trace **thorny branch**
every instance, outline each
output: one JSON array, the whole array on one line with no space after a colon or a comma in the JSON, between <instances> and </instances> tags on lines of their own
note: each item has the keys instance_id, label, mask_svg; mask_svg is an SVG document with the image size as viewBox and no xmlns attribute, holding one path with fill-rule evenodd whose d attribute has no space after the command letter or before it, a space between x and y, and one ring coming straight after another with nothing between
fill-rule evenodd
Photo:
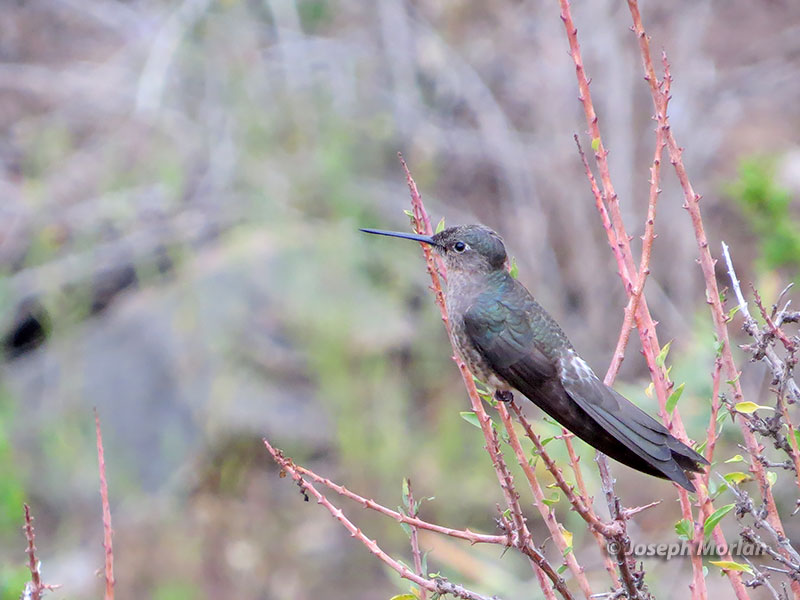
<instances>
[{"instance_id":1,"label":"thorny branch","mask_svg":"<svg viewBox=\"0 0 800 600\"><path fill-rule=\"evenodd\" d=\"M648 269L649 249L654 233L652 229L659 187L660 159L666 132L662 126L661 115L666 110L670 79L666 73L663 81L656 84L659 91L664 93L661 112L657 111L656 117L659 122L653 165L651 169L651 184L642 261L639 270L639 281L634 282L633 278L637 271L619 207L619 200L611 180L607 158L608 153L603 144L597 116L592 101L588 78L583 65L575 24L572 18L568 0L560 0L561 12L578 81L579 97L583 107L602 186L600 190L583 153L579 150L604 228L607 233L629 301L629 314L633 314L663 418L680 440L688 442L677 411L670 424L665 408L671 386L665 370L655 359L661 352L654 324L642 291ZM628 541L626 536L621 536L617 561L620 566L621 583L629 598L640 598L648 593L642 588L643 576L634 573L634 565L624 555L623 549ZM609 510L613 518L622 521L619 511L620 502L613 489L613 480L608 470L608 463L605 456L598 454L597 460ZM698 561L693 561L695 576L694 597L702 599L705 595L704 582ZM678 489L684 517L692 521L691 509L686 491ZM613 383L621 358L616 356L604 380L608 386ZM623 330L617 350L623 349L627 338Z\"/></svg>"},{"instance_id":2,"label":"thorny branch","mask_svg":"<svg viewBox=\"0 0 800 600\"><path fill-rule=\"evenodd\" d=\"M310 470L293 463L293 468L301 475L306 477L331 489L340 495L356 502L367 508L385 515L396 520L401 523L405 523L411 526L456 538L468 541L472 544L483 543L510 546L511 542L509 535L491 535L475 533L467 529L461 530L448 528L421 520L417 517L412 517L379 504L373 500L361 496L349 490L345 486L339 485L326 478L322 477Z\"/></svg>"},{"instance_id":3,"label":"thorny branch","mask_svg":"<svg viewBox=\"0 0 800 600\"><path fill-rule=\"evenodd\" d=\"M105 560L104 565L105 593L104 592L104 600L113 600L115 580L114 576L113 563L112 531L107 479L106 478L104 452L103 444L98 413L95 408L95 420L96 438L100 483L100 491L102 508L104 536L103 544Z\"/></svg>"},{"instance_id":4,"label":"thorny branch","mask_svg":"<svg viewBox=\"0 0 800 600\"><path fill-rule=\"evenodd\" d=\"M728 271L737 300L740 314L744 317L743 329L756 341L757 345L755 356L765 362L771 370L774 380L785 390L789 393L791 402L800 400L800 390L791 375L791 371L786 362L778 356L774 348L768 343L769 339L760 330L757 323L750 313L748 305L741 290L741 286L733 266L728 246L723 241L722 248ZM772 330L775 326L768 321L768 327Z\"/></svg>"},{"instance_id":5,"label":"thorny branch","mask_svg":"<svg viewBox=\"0 0 800 600\"><path fill-rule=\"evenodd\" d=\"M545 495L532 467L521 446L505 402L498 402L497 409L507 433L507 441L512 448L527 479L534 498L534 502L559 551L564 558L565 564L573 574L586 598L590 598L592 594L591 588L582 568L578 563L571 548L572 544L567 541L564 535L564 528L557 520L554 512L546 503Z\"/></svg>"},{"instance_id":6,"label":"thorny branch","mask_svg":"<svg viewBox=\"0 0 800 600\"><path fill-rule=\"evenodd\" d=\"M743 396L739 378L739 373L732 355L727 326L727 317L724 313L714 270L715 261L711 256L701 214L699 203L701 196L694 191L682 159L683 149L679 146L669 125L666 113L660 114L659 109L664 100L656 86L657 79L651 56L648 37L645 33L637 0L627 0L633 23L633 29L638 38L646 80L649 84L654 106L665 128L667 147L671 163L674 168L684 195L684 207L689 212L699 250L699 260L706 284L707 301L710 306L717 337L721 346L721 354L724 371L733 389L735 402L740 402ZM751 469L759 484L766 507L769 521L778 531L783 532L783 528L767 478L765 468L754 458L759 452L759 445L752 432L741 419L739 423L747 448L751 455ZM747 597L741 585L741 577L736 573L726 571L736 592L739 597ZM800 582L791 582L795 595L800 595ZM710 508L710 502L703 504ZM662 58L666 66L666 56Z\"/></svg>"},{"instance_id":7,"label":"thorny branch","mask_svg":"<svg viewBox=\"0 0 800 600\"><path fill-rule=\"evenodd\" d=\"M737 412L735 406L728 406L734 415L739 415L750 431L774 439L775 447L785 451L791 459L788 466L795 471L795 478L800 488L800 463L797 450L797 442L784 398L786 390L796 399L797 387L792 376L791 364L794 360L794 342L783 342L790 354L788 361L779 357L773 346L775 339L788 339L774 333L775 323L769 318L765 330L761 330L750 312L735 271L728 246L723 241L722 250L731 282L738 304L739 312L744 318L743 328L756 342L744 348L752 354L752 360L762 360L767 364L773 376L773 384L778 386L776 391L777 409L773 417L764 419L756 415ZM792 579L793 590L797 593L797 585L800 581L800 556L790 543L783 530L779 518L776 524L768 499L772 495L767 481L767 491L762 487L763 507L756 508L746 492L739 490L734 484L728 485L738 499L737 514L751 514L757 527L766 530L778 546L780 554L771 549L767 552L776 560L796 569L787 573ZM764 459L759 445L755 454L751 454L751 464L763 468L778 466ZM759 296L755 295L763 316L768 317ZM745 530L741 535L747 539L758 537ZM784 425L788 428L790 442L782 432Z\"/></svg>"},{"instance_id":8,"label":"thorny branch","mask_svg":"<svg viewBox=\"0 0 800 600\"><path fill-rule=\"evenodd\" d=\"M425 577L425 572L423 571L422 556L419 546L417 526L410 525L410 540L412 551L415 572L421 577ZM409 516L416 517L418 514L418 505L415 501L410 479L406 479L407 496L406 501ZM419 591L420 600L427 600L426 590L422 587Z\"/></svg>"},{"instance_id":9,"label":"thorny branch","mask_svg":"<svg viewBox=\"0 0 800 600\"><path fill-rule=\"evenodd\" d=\"M729 488L737 499L736 508L736 514L738 518L748 515L752 517L756 528L767 532L775 544L781 549L777 552L757 535L753 529L746 527L739 533L744 540L755 544L776 561L786 566L788 570L786 574L794 581L800 581L800 554L792 545L789 539L774 528L764 517L764 511L755 507L752 500L745 490L741 490L736 484L730 483Z\"/></svg>"},{"instance_id":10,"label":"thorny branch","mask_svg":"<svg viewBox=\"0 0 800 600\"><path fill-rule=\"evenodd\" d=\"M29 568L31 575L31 580L27 583L23 594L23 598L29 598L32 600L40 600L42 594L43 586L39 570L40 564L36 557L35 536L34 529L32 524L33 518L31 515L29 506L24 504L25 525L24 530L27 541L27 552L29 560Z\"/></svg>"},{"instance_id":11,"label":"thorny branch","mask_svg":"<svg viewBox=\"0 0 800 600\"><path fill-rule=\"evenodd\" d=\"M61 586L55 585L49 585L42 582L40 570L40 562L36 556L35 535L33 524L33 517L31 513L29 505L24 504L24 512L25 524L23 528L27 542L26 552L28 556L28 567L32 578L26 584L20 600L41 600L45 591L56 589Z\"/></svg>"},{"instance_id":12,"label":"thorny branch","mask_svg":"<svg viewBox=\"0 0 800 600\"><path fill-rule=\"evenodd\" d=\"M311 484L304 479L291 460L283 455L281 451L271 446L268 441L264 439L264 444L276 462L280 465L282 474L289 474L299 487L302 493L308 498L308 494L312 495L318 503L325 507L335 519L341 523L350 534L368 548L370 552L394 570L402 577L433 593L448 594L467 600L500 600L495 597L490 598L471 591L459 585L440 577L429 579L421 576L384 552L379 546L375 540L370 539L346 517L341 509L335 506L320 492Z\"/></svg>"}]
</instances>

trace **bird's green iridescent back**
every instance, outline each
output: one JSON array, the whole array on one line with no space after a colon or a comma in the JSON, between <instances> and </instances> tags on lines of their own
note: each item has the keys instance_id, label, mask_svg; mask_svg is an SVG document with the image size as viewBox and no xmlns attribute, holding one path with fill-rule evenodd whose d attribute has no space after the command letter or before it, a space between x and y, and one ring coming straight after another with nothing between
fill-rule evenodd
<instances>
[{"instance_id":1,"label":"bird's green iridescent back","mask_svg":"<svg viewBox=\"0 0 800 600\"><path fill-rule=\"evenodd\" d=\"M461 357L476 375L491 385L501 382L496 375L496 370L486 363L485 359L475 346L476 341L483 347L493 346L497 359L503 364L511 364L534 352L542 357L541 376L552 376L555 365L564 352L572 349L570 342L559 326L535 300L525 287L504 270L494 270L479 278L459 276L457 272L450 275L447 292L448 310L451 317L451 332ZM508 387L502 384L501 389Z\"/></svg>"}]
</instances>

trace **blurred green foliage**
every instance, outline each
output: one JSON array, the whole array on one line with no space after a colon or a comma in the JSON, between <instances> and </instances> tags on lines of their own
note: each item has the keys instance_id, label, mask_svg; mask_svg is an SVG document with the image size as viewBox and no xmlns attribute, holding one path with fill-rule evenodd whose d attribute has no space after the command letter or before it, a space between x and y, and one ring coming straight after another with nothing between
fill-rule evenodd
<instances>
[{"instance_id":1,"label":"blurred green foliage","mask_svg":"<svg viewBox=\"0 0 800 600\"><path fill-rule=\"evenodd\" d=\"M3 475L0 479L0 542L10 541L11 536L18 537L20 525L22 518L22 505L25 497L22 473L19 459L15 457L10 438L15 421L14 419L15 407L8 395L0 385L0 462L3 466Z\"/></svg>"},{"instance_id":2,"label":"blurred green foliage","mask_svg":"<svg viewBox=\"0 0 800 600\"><path fill-rule=\"evenodd\" d=\"M15 423L14 416L16 409L7 391L0 384L0 463L3 475L0 479L0 547L24 548L24 539L21 534L23 515L22 507L25 500L25 488L20 463L13 450L10 438ZM0 600L16 600L30 575L24 565L24 556L20 551L18 563L0 566Z\"/></svg>"},{"instance_id":3,"label":"blurred green foliage","mask_svg":"<svg viewBox=\"0 0 800 600\"><path fill-rule=\"evenodd\" d=\"M0 568L0 600L18 600L22 591L25 587L26 582L30 580L30 573L26 566L10 566L2 565ZM22 541L17 544L21 545Z\"/></svg>"},{"instance_id":4,"label":"blurred green foliage","mask_svg":"<svg viewBox=\"0 0 800 600\"><path fill-rule=\"evenodd\" d=\"M168 582L160 583L153 593L153 600L190 600L199 597L200 593L196 585L189 582L184 582L177 581L173 582Z\"/></svg>"},{"instance_id":5,"label":"blurred green foliage","mask_svg":"<svg viewBox=\"0 0 800 600\"><path fill-rule=\"evenodd\" d=\"M800 224L791 213L791 194L776 182L776 165L774 159L763 157L751 157L741 161L739 166L738 179L727 187L727 193L736 200L759 238L760 254L760 270L765 271L781 268L787 268L796 281L800 276Z\"/></svg>"}]
</instances>

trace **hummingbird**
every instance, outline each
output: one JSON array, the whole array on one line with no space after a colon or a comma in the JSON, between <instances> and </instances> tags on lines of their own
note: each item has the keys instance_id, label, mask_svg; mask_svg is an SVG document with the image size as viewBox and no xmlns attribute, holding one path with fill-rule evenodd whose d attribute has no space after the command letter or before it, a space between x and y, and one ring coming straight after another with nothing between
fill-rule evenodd
<instances>
[{"instance_id":1,"label":"hummingbird","mask_svg":"<svg viewBox=\"0 0 800 600\"><path fill-rule=\"evenodd\" d=\"M446 302L452 342L458 356L475 376L486 384L497 400L513 400L512 389L516 389L564 427L593 447L619 462L646 474L673 481L692 493L696 491L686 472L699 472L709 462L694 450L671 435L666 427L603 382L578 354L561 328L520 282L509 273L507 253L502 238L485 225L473 224L447 228L431 236L373 229L360 229L367 233L414 240L431 246L442 258L447 269Z\"/></svg>"}]
</instances>

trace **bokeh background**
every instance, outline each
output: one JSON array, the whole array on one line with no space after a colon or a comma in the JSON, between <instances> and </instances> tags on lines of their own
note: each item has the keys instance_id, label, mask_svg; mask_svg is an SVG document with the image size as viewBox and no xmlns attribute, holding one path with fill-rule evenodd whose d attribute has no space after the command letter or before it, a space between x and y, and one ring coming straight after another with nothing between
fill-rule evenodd
<instances>
[{"instance_id":1,"label":"bokeh background","mask_svg":"<svg viewBox=\"0 0 800 600\"><path fill-rule=\"evenodd\" d=\"M26 578L21 503L33 505L45 579L65 586L52 597L97 599L101 595L102 537L92 407L103 422L115 534L117 593L126 598L387 599L408 588L277 472L260 442L263 435L308 466L392 507L400 503L402 477L411 477L426 519L492 533L499 494L478 430L458 416L468 406L415 244L359 235L358 226L407 229L408 194L396 154L402 150L435 218L451 224L480 221L500 231L519 265L520 277L558 320L594 369L604 373L621 323L624 295L571 137L576 133L589 145L557 2L538 0L375 0L4 0L0 6L0 426L0 598L17 598ZM731 244L742 280L756 282L769 303L800 271L800 102L800 4L789 0L681 0L642 5L654 49L667 49L674 76L671 122L702 204L714 255L722 238ZM573 9L628 231L641 235L654 139L651 104L625 2L576 0ZM672 378L687 385L679 406L691 436L705 440L714 342L691 228L671 168L665 162L648 299L664 341L672 339ZM527 564L512 554L423 535L430 568L480 590L512 599L540 596ZM637 542L672 542L679 511L671 486L617 466L618 489L628 505L667 500L630 524ZM347 513L388 550L410 562L407 538L399 526L344 502ZM559 515L574 533L576 554L599 591L610 587L593 541L561 499ZM668 598L690 580L688 559L645 560L651 589ZM633 339L617 387L654 413L637 340ZM747 399L767 398L768 382L760 365L743 365ZM795 506L791 475L781 471L774 490L785 515ZM737 427L725 428L718 457L739 453ZM579 443L590 488L599 490L591 450ZM730 594L728 584L712 571L708 582L713 598ZM548 534L526 507L538 540ZM556 429L531 409L543 434ZM786 521L791 537L800 535L796 517Z\"/></svg>"}]
</instances>

